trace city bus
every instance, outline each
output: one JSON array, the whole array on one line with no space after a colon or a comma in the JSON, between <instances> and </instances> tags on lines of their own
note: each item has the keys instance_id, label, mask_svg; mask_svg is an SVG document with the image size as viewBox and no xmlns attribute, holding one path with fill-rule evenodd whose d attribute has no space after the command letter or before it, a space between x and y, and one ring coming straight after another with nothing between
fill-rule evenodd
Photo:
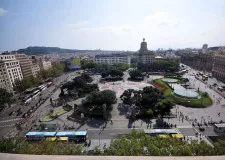
<instances>
[{"instance_id":1,"label":"city bus","mask_svg":"<svg viewBox=\"0 0 225 160\"><path fill-rule=\"evenodd\" d=\"M29 95L25 97L24 96L23 101L25 104L29 102L30 100L31 102L32 95Z\"/></svg>"},{"instance_id":2,"label":"city bus","mask_svg":"<svg viewBox=\"0 0 225 160\"><path fill-rule=\"evenodd\" d=\"M42 85L36 88L41 91L42 91L46 89L47 88L46 85Z\"/></svg>"},{"instance_id":3,"label":"city bus","mask_svg":"<svg viewBox=\"0 0 225 160\"><path fill-rule=\"evenodd\" d=\"M40 90L35 90L32 94L32 98L35 98L41 93Z\"/></svg>"},{"instance_id":4,"label":"city bus","mask_svg":"<svg viewBox=\"0 0 225 160\"><path fill-rule=\"evenodd\" d=\"M57 132L56 137L68 137L68 141L75 141L77 143L81 143L86 142L88 136L87 135L87 131L64 131L60 132Z\"/></svg>"},{"instance_id":5,"label":"city bus","mask_svg":"<svg viewBox=\"0 0 225 160\"><path fill-rule=\"evenodd\" d=\"M39 141L45 138L50 138L50 137L54 138L57 132L29 132L24 136L26 137L28 141Z\"/></svg>"}]
</instances>

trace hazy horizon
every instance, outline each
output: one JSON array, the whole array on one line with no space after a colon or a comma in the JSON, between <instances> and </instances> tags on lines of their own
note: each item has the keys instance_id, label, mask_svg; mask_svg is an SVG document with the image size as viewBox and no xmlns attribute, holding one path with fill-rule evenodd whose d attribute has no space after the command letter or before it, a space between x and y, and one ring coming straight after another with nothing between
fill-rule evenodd
<instances>
[{"instance_id":1,"label":"hazy horizon","mask_svg":"<svg viewBox=\"0 0 225 160\"><path fill-rule=\"evenodd\" d=\"M0 26L1 30L0 43L0 51L11 50L15 50L32 46L58 47L67 49L92 50L98 49L105 50L126 50L135 51L139 50L142 39L145 38L148 44L148 50L154 50L161 48L166 49L170 48L174 49L181 48L201 48L204 43L208 43L209 47L216 46L221 46L225 45L225 40L223 36L225 33L225 1L221 0L214 1L206 0L197 0L199 1L189 0L154 1L146 0L97 0L89 1L67 0L63 1L55 0L41 0L37 1L31 0L22 0L18 1L12 0L0 0Z\"/></svg>"}]
</instances>

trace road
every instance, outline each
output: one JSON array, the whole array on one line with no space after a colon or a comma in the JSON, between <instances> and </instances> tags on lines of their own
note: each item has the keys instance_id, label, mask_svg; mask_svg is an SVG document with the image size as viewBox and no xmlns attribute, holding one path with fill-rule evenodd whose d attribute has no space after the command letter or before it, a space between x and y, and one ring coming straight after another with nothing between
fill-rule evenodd
<instances>
[{"instance_id":1,"label":"road","mask_svg":"<svg viewBox=\"0 0 225 160\"><path fill-rule=\"evenodd\" d=\"M34 106L38 103L39 99L46 99L45 103L44 103L36 110L41 110L43 114L45 114L50 110L42 109L45 107L51 104L50 103L49 97L52 95L53 95L53 100L58 99L59 89L56 89L57 86L59 86L68 81L71 81L74 77L78 75L76 72L68 72L70 73L65 73L63 74L59 77L53 79L53 81L54 85L47 88L43 91L42 90L42 95L37 97L38 98L32 99L32 100L30 104L26 105L20 100L18 100L11 105L11 107L5 108L0 114L0 137L2 136L13 135L17 134L17 129L16 131L15 124L18 123L21 119L23 114L26 113ZM17 116L16 113L10 116L8 115L12 112L16 112L18 109L22 109L22 114L21 114ZM29 120L26 125L31 126L32 120ZM34 117L36 117L38 122L38 119L39 117L37 117L34 112ZM55 93L54 91L55 89Z\"/></svg>"},{"instance_id":2,"label":"road","mask_svg":"<svg viewBox=\"0 0 225 160\"><path fill-rule=\"evenodd\" d=\"M116 138L123 135L126 135L132 132L133 129L121 128L116 128L112 129L108 128L110 129L103 129L105 130L97 129L88 129L88 139L109 139ZM143 131L143 129L135 129L138 131Z\"/></svg>"}]
</instances>

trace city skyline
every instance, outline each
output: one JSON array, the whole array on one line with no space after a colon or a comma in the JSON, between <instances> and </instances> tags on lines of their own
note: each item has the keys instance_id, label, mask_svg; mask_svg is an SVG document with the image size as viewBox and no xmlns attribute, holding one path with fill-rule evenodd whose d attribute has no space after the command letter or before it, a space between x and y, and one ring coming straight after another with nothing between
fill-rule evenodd
<instances>
[{"instance_id":1,"label":"city skyline","mask_svg":"<svg viewBox=\"0 0 225 160\"><path fill-rule=\"evenodd\" d=\"M9 50L16 50L21 48L25 48L29 46L44 46L65 48L74 49L82 49L123 50L130 50L135 51L139 50L139 44L144 36L148 44L148 49L153 50L160 48L168 49L186 48L190 47L195 48L201 48L204 43L209 44L209 47L214 46L221 46L225 45L225 41L221 35L225 35L225 1L179 1L175 0L171 1L149 1L145 0L139 1L104 1L100 0L92 1L62 1L54 1L50 0L46 1L10 1L0 0L0 25L1 29L0 46L0 51Z\"/></svg>"}]
</instances>

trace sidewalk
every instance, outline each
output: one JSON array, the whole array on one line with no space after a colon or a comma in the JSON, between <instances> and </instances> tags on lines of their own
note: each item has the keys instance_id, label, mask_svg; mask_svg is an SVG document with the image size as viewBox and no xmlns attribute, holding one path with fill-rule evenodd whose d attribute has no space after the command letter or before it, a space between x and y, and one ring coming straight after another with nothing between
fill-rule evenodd
<instances>
[{"instance_id":1,"label":"sidewalk","mask_svg":"<svg viewBox=\"0 0 225 160\"><path fill-rule=\"evenodd\" d=\"M91 145L88 147L84 147L83 145L83 151L85 151L94 150L96 147L100 149L100 150L104 150L105 146L106 148L110 146L111 140L112 139L92 139L91 141Z\"/></svg>"}]
</instances>

